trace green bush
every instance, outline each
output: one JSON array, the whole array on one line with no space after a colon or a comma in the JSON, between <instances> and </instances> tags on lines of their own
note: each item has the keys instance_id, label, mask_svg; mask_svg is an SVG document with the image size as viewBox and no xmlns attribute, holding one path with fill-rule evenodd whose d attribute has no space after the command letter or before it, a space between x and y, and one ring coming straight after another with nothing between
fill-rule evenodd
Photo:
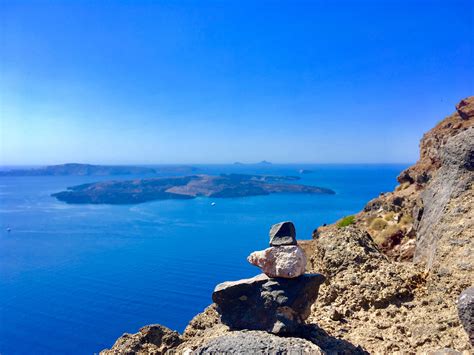
<instances>
[{"instance_id":1,"label":"green bush","mask_svg":"<svg viewBox=\"0 0 474 355\"><path fill-rule=\"evenodd\" d=\"M339 221L337 223L337 227L340 228L346 227L350 225L355 223L355 216L351 215L343 218Z\"/></svg>"},{"instance_id":2,"label":"green bush","mask_svg":"<svg viewBox=\"0 0 474 355\"><path fill-rule=\"evenodd\" d=\"M389 223L382 218L376 218L371 222L370 227L371 229L379 231L384 229L387 225Z\"/></svg>"}]
</instances>

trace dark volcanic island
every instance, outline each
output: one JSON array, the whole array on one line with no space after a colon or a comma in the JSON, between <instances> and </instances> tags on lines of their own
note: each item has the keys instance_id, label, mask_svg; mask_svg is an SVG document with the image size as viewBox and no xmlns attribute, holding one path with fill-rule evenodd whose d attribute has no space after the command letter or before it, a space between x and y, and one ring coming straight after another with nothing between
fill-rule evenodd
<instances>
[{"instance_id":1,"label":"dark volcanic island","mask_svg":"<svg viewBox=\"0 0 474 355\"><path fill-rule=\"evenodd\" d=\"M335 192L329 189L320 187L286 183L284 182L298 180L298 177L284 176L270 176L235 174L222 174L218 176L204 175L196 175L180 177L171 177L129 180L123 181L108 181L86 184L70 187L65 191L53 194L58 200L73 204L133 204L156 200L169 199L190 199L201 196L217 198L224 198L266 195L273 193L299 193L322 194L334 194Z\"/></svg>"}]
</instances>

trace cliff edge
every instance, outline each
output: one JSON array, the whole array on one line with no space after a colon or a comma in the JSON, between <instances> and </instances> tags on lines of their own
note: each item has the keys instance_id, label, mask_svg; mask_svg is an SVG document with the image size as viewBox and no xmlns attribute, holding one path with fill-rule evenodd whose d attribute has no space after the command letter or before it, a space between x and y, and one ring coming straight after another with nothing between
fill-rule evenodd
<instances>
[{"instance_id":1,"label":"cliff edge","mask_svg":"<svg viewBox=\"0 0 474 355\"><path fill-rule=\"evenodd\" d=\"M222 322L214 304L192 319L182 335L158 325L145 327L135 334L124 334L110 350L105 350L100 354L224 353L283 354L293 352L304 354L331 353L434 353L467 354L474 350L467 334L458 317L457 299L463 290L474 284L474 214L473 210L474 130L474 96L461 101L456 107L456 112L439 123L423 136L420 145L420 160L399 175L400 184L395 191L383 194L367 203L364 210L353 216L347 216L334 224L317 228L311 240L297 243L305 252L307 259L306 271L324 274L326 280L319 288L319 295L311 310L305 326L291 337L281 337L261 331L232 331ZM473 312L463 298L462 311Z\"/></svg>"}]
</instances>

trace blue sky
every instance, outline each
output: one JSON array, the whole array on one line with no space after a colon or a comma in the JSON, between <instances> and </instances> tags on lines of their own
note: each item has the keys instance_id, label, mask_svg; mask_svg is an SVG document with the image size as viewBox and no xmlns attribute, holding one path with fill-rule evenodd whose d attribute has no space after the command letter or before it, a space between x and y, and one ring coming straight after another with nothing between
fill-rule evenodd
<instances>
[{"instance_id":1,"label":"blue sky","mask_svg":"<svg viewBox=\"0 0 474 355\"><path fill-rule=\"evenodd\" d=\"M418 158L418 143L422 134L451 112L461 98L474 94L474 2L468 1L193 1L2 1L0 5L0 66L1 164L48 164L68 162L111 163L217 163L267 160L284 163L369 163L412 162Z\"/></svg>"}]
</instances>

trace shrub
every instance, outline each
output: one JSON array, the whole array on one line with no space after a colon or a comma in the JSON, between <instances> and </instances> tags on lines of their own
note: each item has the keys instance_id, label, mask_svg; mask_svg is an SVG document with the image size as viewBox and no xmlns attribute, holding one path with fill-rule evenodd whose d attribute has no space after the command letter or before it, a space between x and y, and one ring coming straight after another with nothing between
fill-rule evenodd
<instances>
[{"instance_id":1,"label":"shrub","mask_svg":"<svg viewBox=\"0 0 474 355\"><path fill-rule=\"evenodd\" d=\"M380 218L376 218L371 222L370 227L371 229L379 231L382 230L386 227L388 223L384 219Z\"/></svg>"},{"instance_id":2,"label":"shrub","mask_svg":"<svg viewBox=\"0 0 474 355\"><path fill-rule=\"evenodd\" d=\"M337 227L340 228L346 227L350 225L355 223L355 216L351 215L343 218L339 221L337 223Z\"/></svg>"},{"instance_id":3,"label":"shrub","mask_svg":"<svg viewBox=\"0 0 474 355\"><path fill-rule=\"evenodd\" d=\"M393 220L395 214L394 212L391 212L387 213L384 217L384 218L386 221L390 221Z\"/></svg>"},{"instance_id":4,"label":"shrub","mask_svg":"<svg viewBox=\"0 0 474 355\"><path fill-rule=\"evenodd\" d=\"M403 215L400 220L400 224L405 225L407 225L413 222L413 220L412 216L408 215Z\"/></svg>"}]
</instances>

